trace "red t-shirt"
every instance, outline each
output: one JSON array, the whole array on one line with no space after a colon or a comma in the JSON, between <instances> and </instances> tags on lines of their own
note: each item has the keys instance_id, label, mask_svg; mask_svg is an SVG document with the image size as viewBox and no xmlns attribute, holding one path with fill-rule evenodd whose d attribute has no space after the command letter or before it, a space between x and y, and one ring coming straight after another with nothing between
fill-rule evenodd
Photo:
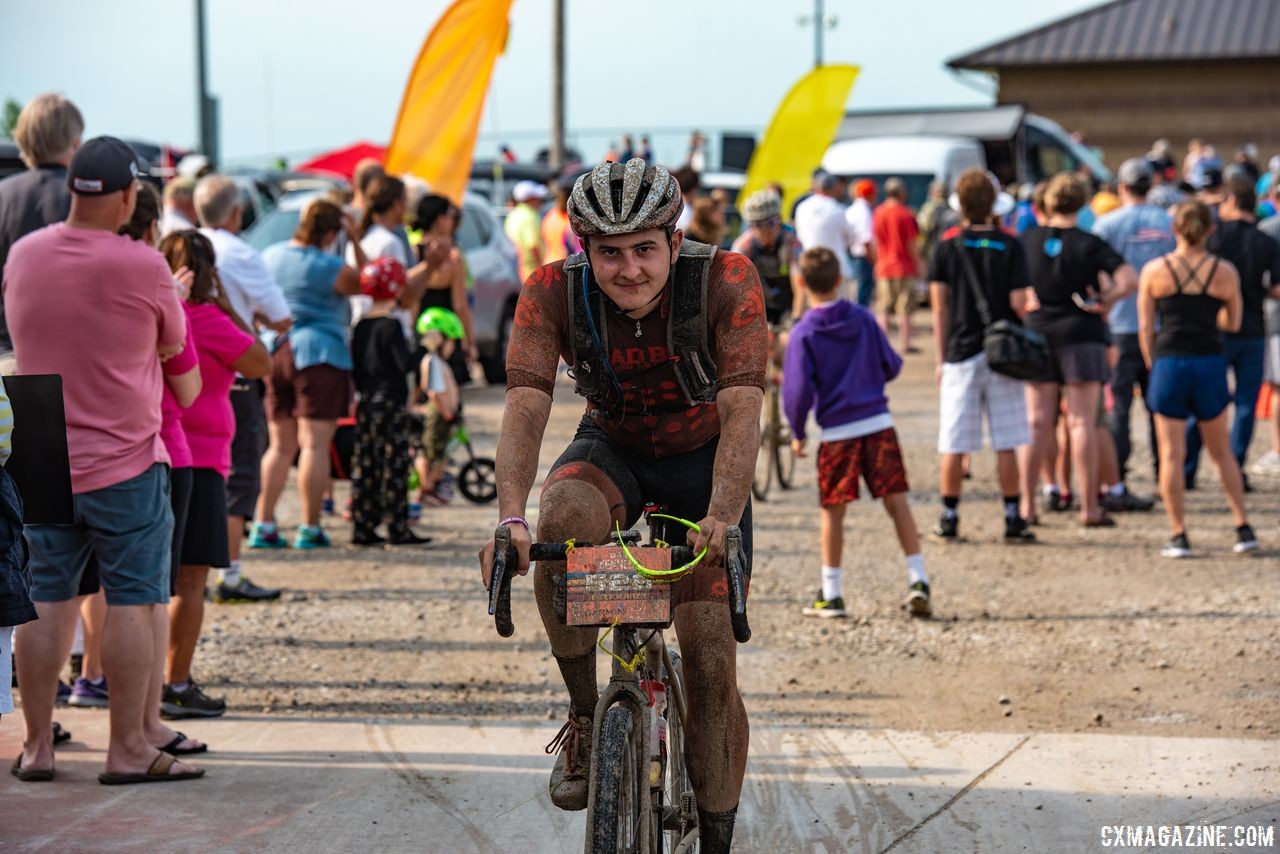
<instances>
[{"instance_id":1,"label":"red t-shirt","mask_svg":"<svg viewBox=\"0 0 1280 854\"><path fill-rule=\"evenodd\" d=\"M874 213L873 222L876 250L875 274L877 278L903 278L917 276L919 271L915 256L915 245L919 232L915 216L909 208L894 199L889 199L877 207Z\"/></svg>"},{"instance_id":2,"label":"red t-shirt","mask_svg":"<svg viewBox=\"0 0 1280 854\"><path fill-rule=\"evenodd\" d=\"M738 386L764 387L768 342L762 287L753 264L739 253L719 251L710 266L708 287L709 349L717 369L717 390ZM539 267L527 280L519 298L507 358L508 389L528 386L553 394L559 360L574 363L568 328L568 279L561 261ZM667 347L667 324L670 307L669 290L656 309L640 321L640 337L636 337L636 322L611 311L605 312L611 364L620 382L626 408L665 407L683 399ZM595 424L621 444L658 458L695 450L719 434L720 424L715 404L694 406L672 413L642 414L633 411L618 417L592 415Z\"/></svg>"}]
</instances>

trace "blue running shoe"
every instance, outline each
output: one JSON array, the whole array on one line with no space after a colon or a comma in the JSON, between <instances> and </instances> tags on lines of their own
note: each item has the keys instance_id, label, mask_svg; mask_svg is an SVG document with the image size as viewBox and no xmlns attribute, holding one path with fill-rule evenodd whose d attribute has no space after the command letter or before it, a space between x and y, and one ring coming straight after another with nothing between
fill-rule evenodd
<instances>
[{"instance_id":1,"label":"blue running shoe","mask_svg":"<svg viewBox=\"0 0 1280 854\"><path fill-rule=\"evenodd\" d=\"M269 526L255 522L252 527L248 544L250 549L281 549L289 547L287 543L274 524Z\"/></svg>"},{"instance_id":2,"label":"blue running shoe","mask_svg":"<svg viewBox=\"0 0 1280 854\"><path fill-rule=\"evenodd\" d=\"M318 526L301 526L292 544L292 548L305 550L330 547L332 544L322 528Z\"/></svg>"},{"instance_id":3,"label":"blue running shoe","mask_svg":"<svg viewBox=\"0 0 1280 854\"><path fill-rule=\"evenodd\" d=\"M69 706L82 707L109 708L109 695L107 681L105 676L94 682L82 677L76 679L71 691L68 701Z\"/></svg>"}]
</instances>

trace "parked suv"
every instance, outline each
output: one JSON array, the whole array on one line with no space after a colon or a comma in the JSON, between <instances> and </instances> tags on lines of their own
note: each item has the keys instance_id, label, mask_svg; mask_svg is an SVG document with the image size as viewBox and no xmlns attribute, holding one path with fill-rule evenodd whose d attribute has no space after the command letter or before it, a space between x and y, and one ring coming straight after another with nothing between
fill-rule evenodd
<instances>
[{"instance_id":1,"label":"parked suv","mask_svg":"<svg viewBox=\"0 0 1280 854\"><path fill-rule=\"evenodd\" d=\"M456 238L465 258L471 277L469 293L477 342L486 378L491 384L505 382L505 358L521 283L518 277L516 250L505 235L485 198L469 191L464 199L462 216ZM244 239L260 251L273 244L289 239L297 228L303 208L313 199L324 194L318 189L289 192L280 197L277 206L266 213L244 235Z\"/></svg>"}]
</instances>

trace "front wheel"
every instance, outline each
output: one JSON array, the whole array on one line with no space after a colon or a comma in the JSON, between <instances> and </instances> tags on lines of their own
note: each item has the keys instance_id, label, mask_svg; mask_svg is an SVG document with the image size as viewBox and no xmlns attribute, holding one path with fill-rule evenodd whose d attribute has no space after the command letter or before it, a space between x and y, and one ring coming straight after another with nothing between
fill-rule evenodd
<instances>
[{"instance_id":1,"label":"front wheel","mask_svg":"<svg viewBox=\"0 0 1280 854\"><path fill-rule=\"evenodd\" d=\"M491 459L478 457L469 461L461 467L457 480L459 490L466 499L477 504L491 503L497 496L495 463Z\"/></svg>"},{"instance_id":2,"label":"front wheel","mask_svg":"<svg viewBox=\"0 0 1280 854\"><path fill-rule=\"evenodd\" d=\"M796 458L791 443L791 435L789 429L781 429L777 443L774 449L774 459L779 486L785 490L789 490L793 487L796 464Z\"/></svg>"},{"instance_id":3,"label":"front wheel","mask_svg":"<svg viewBox=\"0 0 1280 854\"><path fill-rule=\"evenodd\" d=\"M601 729L600 742L596 750L596 761L591 772L594 778L592 785L595 794L590 851L596 854L618 854L622 852L639 852L643 807L640 799L649 794L640 790L641 769L647 768L647 756L639 757L640 744L634 733L635 723L630 709L616 704L607 710Z\"/></svg>"}]
</instances>

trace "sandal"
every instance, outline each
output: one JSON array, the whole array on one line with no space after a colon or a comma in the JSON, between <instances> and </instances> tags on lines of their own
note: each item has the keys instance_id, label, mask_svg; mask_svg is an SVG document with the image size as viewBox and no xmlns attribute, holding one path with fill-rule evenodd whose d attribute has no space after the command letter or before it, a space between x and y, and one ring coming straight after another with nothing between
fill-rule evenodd
<instances>
[{"instance_id":1,"label":"sandal","mask_svg":"<svg viewBox=\"0 0 1280 854\"><path fill-rule=\"evenodd\" d=\"M174 756L188 755L205 753L208 749L208 745L202 743L199 747L193 748L182 748L178 746L183 742L188 740L195 741L195 739L191 739L182 732L176 732L174 736L166 745L162 746L158 749L167 754Z\"/></svg>"},{"instance_id":2,"label":"sandal","mask_svg":"<svg viewBox=\"0 0 1280 854\"><path fill-rule=\"evenodd\" d=\"M42 782L53 781L55 774L54 769L37 769L27 770L22 767L22 756L20 753L15 760L11 768L11 774L23 782Z\"/></svg>"},{"instance_id":3,"label":"sandal","mask_svg":"<svg viewBox=\"0 0 1280 854\"><path fill-rule=\"evenodd\" d=\"M1095 518L1082 520L1080 525L1085 528L1109 528L1116 527L1116 522L1113 517L1103 514Z\"/></svg>"},{"instance_id":4,"label":"sandal","mask_svg":"<svg viewBox=\"0 0 1280 854\"><path fill-rule=\"evenodd\" d=\"M124 785L146 783L160 783L202 778L205 773L204 768L189 772L169 773L172 766L177 760L171 754L160 752L145 773L131 773L117 774L103 773L98 776L99 782L104 785Z\"/></svg>"},{"instance_id":5,"label":"sandal","mask_svg":"<svg viewBox=\"0 0 1280 854\"><path fill-rule=\"evenodd\" d=\"M62 728L59 723L55 722L52 725L52 742L55 747L71 740L72 736L71 732Z\"/></svg>"}]
</instances>

